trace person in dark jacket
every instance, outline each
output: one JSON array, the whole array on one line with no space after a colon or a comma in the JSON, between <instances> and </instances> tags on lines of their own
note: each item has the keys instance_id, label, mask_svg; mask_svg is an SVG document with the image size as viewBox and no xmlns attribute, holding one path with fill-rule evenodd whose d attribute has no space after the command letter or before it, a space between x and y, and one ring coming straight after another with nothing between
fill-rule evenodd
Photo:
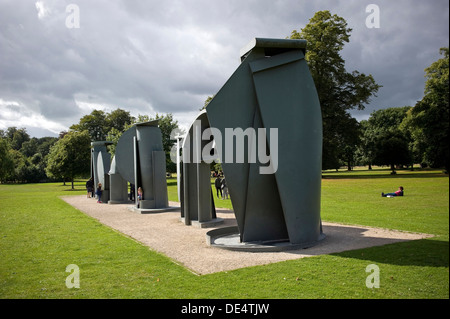
<instances>
[{"instance_id":1,"label":"person in dark jacket","mask_svg":"<svg viewBox=\"0 0 450 319\"><path fill-rule=\"evenodd\" d=\"M94 182L92 176L86 183L87 194L87 198L90 198L94 196Z\"/></svg>"},{"instance_id":2,"label":"person in dark jacket","mask_svg":"<svg viewBox=\"0 0 450 319\"><path fill-rule=\"evenodd\" d=\"M96 191L97 198L97 200L98 198L97 203L102 203L101 199L102 195L102 185L103 184L99 183Z\"/></svg>"},{"instance_id":3,"label":"person in dark jacket","mask_svg":"<svg viewBox=\"0 0 450 319\"><path fill-rule=\"evenodd\" d=\"M215 180L215 189L216 187L217 197L219 198L223 196L222 195L222 181L219 175L218 174ZM219 191L220 193L220 197L219 196Z\"/></svg>"}]
</instances>

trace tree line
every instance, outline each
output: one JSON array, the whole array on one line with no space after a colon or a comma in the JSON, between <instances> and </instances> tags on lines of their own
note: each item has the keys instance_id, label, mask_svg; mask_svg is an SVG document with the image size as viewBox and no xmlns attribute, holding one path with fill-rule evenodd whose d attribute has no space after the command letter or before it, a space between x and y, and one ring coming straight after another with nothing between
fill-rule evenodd
<instances>
[{"instance_id":1,"label":"tree line","mask_svg":"<svg viewBox=\"0 0 450 319\"><path fill-rule=\"evenodd\" d=\"M449 165L449 141L448 137L449 127L449 48L441 48L440 52L443 57L425 69L426 77L424 97L413 106L394 107L378 110L371 113L369 118L346 128L348 134L352 136L351 140L342 139L337 157L324 159L324 169L337 168L345 165L350 170L353 165L368 165L370 170L372 165L389 166L395 173L395 168L404 166L412 168L414 164L419 164L423 167L444 168L448 173ZM324 156L328 156L330 152L324 152ZM334 162L334 166L329 164Z\"/></svg>"},{"instance_id":2,"label":"tree line","mask_svg":"<svg viewBox=\"0 0 450 319\"><path fill-rule=\"evenodd\" d=\"M122 134L133 125L137 123L158 119L163 137L163 146L166 153L168 172L176 172L176 165L170 161L170 149L175 141L170 139L170 133L178 127L178 122L174 120L172 114L161 115L157 114L153 117L146 115L140 115L136 118L130 115L130 112L118 108L114 111L107 113L101 110L94 110L89 114L82 117L77 124L70 126L69 131L61 132L58 137L31 138L24 128L9 127L6 131L0 130L0 182L16 182L23 183L56 181L73 182L76 177L86 177L90 175L91 141L110 141L114 143L108 147L110 153L114 155L116 145Z\"/></svg>"},{"instance_id":3,"label":"tree line","mask_svg":"<svg viewBox=\"0 0 450 319\"><path fill-rule=\"evenodd\" d=\"M59 138L53 137L44 137L40 138L32 137L27 133L25 128L10 127L5 130L0 130L0 182L38 182L48 180L45 170L47 163L47 159L51 148Z\"/></svg>"}]
</instances>

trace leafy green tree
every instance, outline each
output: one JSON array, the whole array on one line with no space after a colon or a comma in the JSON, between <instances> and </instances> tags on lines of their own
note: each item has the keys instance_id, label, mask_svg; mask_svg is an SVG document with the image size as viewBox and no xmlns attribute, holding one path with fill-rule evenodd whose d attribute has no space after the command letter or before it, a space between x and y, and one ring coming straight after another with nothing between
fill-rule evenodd
<instances>
[{"instance_id":1,"label":"leafy green tree","mask_svg":"<svg viewBox=\"0 0 450 319\"><path fill-rule=\"evenodd\" d=\"M14 164L14 167L12 171L11 170L9 175L8 173L7 180L9 181L13 181L24 182L26 179L26 172L27 160L25 156L19 151L11 148L9 151L9 155L12 160Z\"/></svg>"},{"instance_id":2,"label":"leafy green tree","mask_svg":"<svg viewBox=\"0 0 450 319\"><path fill-rule=\"evenodd\" d=\"M347 117L342 117L340 126L337 131L342 138L337 142L339 143L338 148L339 151L338 156L341 162L346 165L349 172L356 163L356 151L358 146L360 142L360 125L356 119L347 114Z\"/></svg>"},{"instance_id":3,"label":"leafy green tree","mask_svg":"<svg viewBox=\"0 0 450 319\"><path fill-rule=\"evenodd\" d=\"M20 151L25 157L25 166L20 169L21 173L17 176L21 175L22 181L31 182L38 182L46 180L47 178L45 171L46 161L46 157L49 152L50 147L59 139L52 137L48 137L38 138L34 137L29 140L23 143Z\"/></svg>"},{"instance_id":4,"label":"leafy green tree","mask_svg":"<svg viewBox=\"0 0 450 319\"><path fill-rule=\"evenodd\" d=\"M422 161L433 167L445 167L448 173L449 167L449 65L449 47L441 48L440 51L442 58L432 63L429 67L425 69L426 75L425 94L422 100L418 102L410 111L407 121L407 125L410 129L414 138L414 146L415 152L421 154Z\"/></svg>"},{"instance_id":5,"label":"leafy green tree","mask_svg":"<svg viewBox=\"0 0 450 319\"><path fill-rule=\"evenodd\" d=\"M379 136L375 142L375 155L373 160L374 164L381 165L389 165L393 173L395 173L395 166L397 165L410 164L410 157L409 152L408 143L403 135L399 132L388 132L386 131Z\"/></svg>"},{"instance_id":6,"label":"leafy green tree","mask_svg":"<svg viewBox=\"0 0 450 319\"><path fill-rule=\"evenodd\" d=\"M290 39L305 39L307 43L306 59L316 87L321 105L323 121L323 169L334 168L339 162L341 141L345 139L342 133L346 131L338 128L344 125L351 125L348 130L357 130L357 123L348 121L349 110L356 109L363 110L365 106L376 93L381 86L377 84L371 75L366 75L357 71L347 72L345 68L345 62L340 53L345 44L349 42L352 29L347 27L347 22L341 17L332 14L328 11L319 11L299 33L297 30L292 31Z\"/></svg>"},{"instance_id":7,"label":"leafy green tree","mask_svg":"<svg viewBox=\"0 0 450 319\"><path fill-rule=\"evenodd\" d=\"M129 127L127 125L123 130L119 130L115 128L112 128L108 133L106 137L106 140L110 142L112 142L112 144L108 146L108 150L111 155L112 158L115 154L117 144L121 136L127 129L133 125L129 125Z\"/></svg>"},{"instance_id":8,"label":"leafy green tree","mask_svg":"<svg viewBox=\"0 0 450 319\"><path fill-rule=\"evenodd\" d=\"M93 141L104 141L106 137L108 131L108 127L106 117L106 113L101 110L92 110L91 114L83 116L80 120L78 124L75 124L70 127L71 130L78 132L87 131L92 142Z\"/></svg>"},{"instance_id":9,"label":"leafy green tree","mask_svg":"<svg viewBox=\"0 0 450 319\"><path fill-rule=\"evenodd\" d=\"M14 162L12 157L10 154L10 147L7 139L5 138L0 137L0 182L5 182L7 178L14 170Z\"/></svg>"},{"instance_id":10,"label":"leafy green tree","mask_svg":"<svg viewBox=\"0 0 450 319\"><path fill-rule=\"evenodd\" d=\"M53 179L57 180L62 179L65 186L65 170L64 163L69 160L67 158L68 155L65 149L62 140L64 139L60 139L59 141L52 146L48 155L47 161L47 165L45 169L47 176Z\"/></svg>"},{"instance_id":11,"label":"leafy green tree","mask_svg":"<svg viewBox=\"0 0 450 319\"><path fill-rule=\"evenodd\" d=\"M134 117L130 115L130 112L124 110L119 108L117 108L117 109L111 112L106 115L106 122L108 133L111 129L115 129L119 131L124 131L125 128L135 121Z\"/></svg>"},{"instance_id":12,"label":"leafy green tree","mask_svg":"<svg viewBox=\"0 0 450 319\"><path fill-rule=\"evenodd\" d=\"M38 142L37 151L36 153L38 153L42 155L42 159L45 160L45 158L48 154L50 150L51 146L53 146L58 140L58 138L54 137L41 137L43 138L39 138L37 142Z\"/></svg>"},{"instance_id":13,"label":"leafy green tree","mask_svg":"<svg viewBox=\"0 0 450 319\"><path fill-rule=\"evenodd\" d=\"M401 124L407 115L408 111L412 108L409 106L404 106L402 107L394 107L377 110L371 113L369 120L368 119L369 123L372 127L382 131L392 131L399 130Z\"/></svg>"},{"instance_id":14,"label":"leafy green tree","mask_svg":"<svg viewBox=\"0 0 450 319\"><path fill-rule=\"evenodd\" d=\"M408 113L411 107L406 106L404 107L398 107L382 109L372 112L368 120L361 122L361 141L358 153L364 164L368 164L370 168L372 164L383 165L390 165L393 172L396 165L407 165L412 163L410 148L411 137L409 133L402 128L402 124Z\"/></svg>"},{"instance_id":15,"label":"leafy green tree","mask_svg":"<svg viewBox=\"0 0 450 319\"><path fill-rule=\"evenodd\" d=\"M357 162L361 165L368 165L369 170L371 170L373 162L375 150L375 136L376 135L372 134L371 127L368 120L363 120L359 123L360 125L360 142L355 153L357 158Z\"/></svg>"},{"instance_id":16,"label":"leafy green tree","mask_svg":"<svg viewBox=\"0 0 450 319\"><path fill-rule=\"evenodd\" d=\"M13 165L7 174L3 174L2 181L25 182L39 182L47 179L45 172L46 158L50 148L58 139L53 137L31 138L30 137L24 128L18 129L15 127L10 127L5 131L1 130L0 135L7 144L8 146L8 151L2 154L4 157L8 158L12 161Z\"/></svg>"},{"instance_id":17,"label":"leafy green tree","mask_svg":"<svg viewBox=\"0 0 450 319\"><path fill-rule=\"evenodd\" d=\"M89 132L89 135L92 141L102 141L106 140L109 132L113 129L115 129L119 131L123 131L126 126L132 123L135 119L130 114L130 112L118 108L110 113L106 113L101 110L94 110L88 115L83 116L80 120L78 124L74 124L69 128L73 131L81 132L85 130Z\"/></svg>"},{"instance_id":18,"label":"leafy green tree","mask_svg":"<svg viewBox=\"0 0 450 319\"><path fill-rule=\"evenodd\" d=\"M37 151L38 147L38 139L35 137L34 137L29 140L23 143L21 148L20 150L25 156L30 157L34 155Z\"/></svg>"},{"instance_id":19,"label":"leafy green tree","mask_svg":"<svg viewBox=\"0 0 450 319\"><path fill-rule=\"evenodd\" d=\"M70 132L57 142L52 147L48 156L48 160L46 170L47 176L58 179L62 178L64 180L69 179L72 183L72 190L74 187L73 181L76 176L89 173L91 155L90 146L91 140L88 131L84 131L80 132Z\"/></svg>"},{"instance_id":20,"label":"leafy green tree","mask_svg":"<svg viewBox=\"0 0 450 319\"><path fill-rule=\"evenodd\" d=\"M9 139L10 143L12 149L16 150L20 150L22 147L23 143L24 143L30 140L30 137L25 128L22 128L18 129L15 127L8 127L8 128L5 133L5 137Z\"/></svg>"}]
</instances>

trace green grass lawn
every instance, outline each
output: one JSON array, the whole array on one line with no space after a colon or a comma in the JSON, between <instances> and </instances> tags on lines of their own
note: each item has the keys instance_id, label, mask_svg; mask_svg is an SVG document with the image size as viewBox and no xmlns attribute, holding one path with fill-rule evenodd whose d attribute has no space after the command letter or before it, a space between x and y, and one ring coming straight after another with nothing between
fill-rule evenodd
<instances>
[{"instance_id":1,"label":"green grass lawn","mask_svg":"<svg viewBox=\"0 0 450 319\"><path fill-rule=\"evenodd\" d=\"M358 170L351 172L325 172L322 181L322 219L326 221L435 234L433 238L276 263L201 276L195 275L162 254L157 253L124 235L103 225L62 201L59 196L85 194L84 182L76 182L76 190L70 190L70 185L50 184L0 185L0 298L168 298L273 298L277 299L322 298L449 298L449 176L432 170L398 171L397 175L390 175L388 170L373 170ZM80 270L80 288L67 289L65 281L69 273L65 271L68 264L76 264ZM368 274L365 270L369 264L376 264L380 270L380 288L367 288L365 284ZM395 191L400 185L405 187L405 197L381 198L381 192ZM171 178L168 182L169 200L176 200L176 180ZM231 208L231 201L216 199L216 206Z\"/></svg>"}]
</instances>

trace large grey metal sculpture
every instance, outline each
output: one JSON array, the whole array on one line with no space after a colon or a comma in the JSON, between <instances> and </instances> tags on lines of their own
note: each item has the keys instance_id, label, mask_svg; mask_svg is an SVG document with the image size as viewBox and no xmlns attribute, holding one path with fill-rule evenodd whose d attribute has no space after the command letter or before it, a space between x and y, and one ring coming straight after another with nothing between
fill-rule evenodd
<instances>
[{"instance_id":1,"label":"large grey metal sculpture","mask_svg":"<svg viewBox=\"0 0 450 319\"><path fill-rule=\"evenodd\" d=\"M165 153L163 149L161 129L158 126L158 120L136 124L121 135L116 148L113 167L115 171L111 171L111 178L115 180L118 173L123 179L135 184L136 194L139 187L143 188L143 199L139 201L136 195L136 208L142 212L160 211L161 210L172 209L168 204L168 199L166 177L166 160ZM122 181L117 179L114 186L123 187ZM123 197L118 194L118 198Z\"/></svg>"},{"instance_id":2,"label":"large grey metal sculpture","mask_svg":"<svg viewBox=\"0 0 450 319\"><path fill-rule=\"evenodd\" d=\"M109 172L110 186L110 199L107 204L124 204L128 203L128 181L122 177L116 168L116 160L114 156L111 163L111 167Z\"/></svg>"},{"instance_id":3,"label":"large grey metal sculpture","mask_svg":"<svg viewBox=\"0 0 450 319\"><path fill-rule=\"evenodd\" d=\"M212 141L200 140L204 130L210 127L206 113L206 111L202 111L191 126L183 141L182 147L183 151L181 170L178 170L181 178L178 180L180 193L181 211L181 219L187 225L193 225L202 228L215 226L223 222L223 219L217 218L211 186L210 179L210 164L206 163L199 152L205 145ZM180 165L178 158L177 165ZM195 144L199 141L199 145Z\"/></svg>"},{"instance_id":4,"label":"large grey metal sculpture","mask_svg":"<svg viewBox=\"0 0 450 319\"><path fill-rule=\"evenodd\" d=\"M307 247L313 245L323 238L320 213L322 140L322 122L320 104L313 80L305 60L306 40L270 39L256 38L241 51L241 64L230 78L207 106L206 111L209 124L220 131L214 138L226 137L228 128L253 128L257 133L259 128L266 128L266 141L272 162L277 164L276 171L272 174L261 174L261 169L268 165L260 161L257 156L261 144L256 146L246 139L244 143L244 163L226 162L226 143L219 145L217 150L222 161L222 167L225 174L234 211L236 218L241 242L267 242L286 241L297 247ZM278 139L271 139L270 134L278 133ZM252 156L258 158L254 164L249 160ZM277 128L273 132L269 128Z\"/></svg>"},{"instance_id":5,"label":"large grey metal sculpture","mask_svg":"<svg viewBox=\"0 0 450 319\"><path fill-rule=\"evenodd\" d=\"M111 156L107 150L107 145L113 144L112 142L106 141L98 141L94 142L91 142L91 176L94 181L94 188L97 188L99 183L101 183L103 192L102 195L102 202L108 202L110 194L110 190L109 179L108 173L110 169Z\"/></svg>"}]
</instances>

